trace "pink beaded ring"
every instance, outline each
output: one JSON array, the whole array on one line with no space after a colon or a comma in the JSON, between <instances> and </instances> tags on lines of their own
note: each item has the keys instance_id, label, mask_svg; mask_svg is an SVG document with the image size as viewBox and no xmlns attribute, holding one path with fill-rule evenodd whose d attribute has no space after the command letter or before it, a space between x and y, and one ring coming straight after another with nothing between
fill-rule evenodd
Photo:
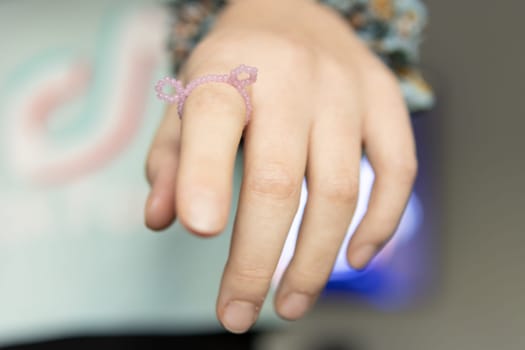
<instances>
[{"instance_id":1,"label":"pink beaded ring","mask_svg":"<svg viewBox=\"0 0 525 350\"><path fill-rule=\"evenodd\" d=\"M184 87L181 81L169 77L159 80L155 86L158 98L172 104L177 103L179 118L182 118L183 107L186 100L193 90L199 86L206 83L215 82L226 83L234 87L241 94L246 106L246 124L249 122L252 111L252 104L247 89L248 86L256 82L257 78L257 68L244 65L240 65L234 69L228 74L221 75L213 74L200 77L190 82ZM165 93L163 88L167 85L175 89L175 95L170 95ZM241 74L247 74L246 78L240 79Z\"/></svg>"}]
</instances>

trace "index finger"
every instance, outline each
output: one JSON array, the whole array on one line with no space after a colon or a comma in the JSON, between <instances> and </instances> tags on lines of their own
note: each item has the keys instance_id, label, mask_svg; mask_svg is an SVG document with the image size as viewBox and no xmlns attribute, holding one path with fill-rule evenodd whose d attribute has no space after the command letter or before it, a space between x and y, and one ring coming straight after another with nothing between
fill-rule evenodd
<instances>
[{"instance_id":1,"label":"index finger","mask_svg":"<svg viewBox=\"0 0 525 350\"><path fill-rule=\"evenodd\" d=\"M176 210L181 224L194 233L201 235L207 235L216 234L223 230L227 223L231 204L233 172L237 150L245 124L245 104L239 92L233 87L227 84L210 82L196 88L185 102L182 119L179 167L176 180L175 193ZM224 71L224 68L213 69L212 73Z\"/></svg>"}]
</instances>

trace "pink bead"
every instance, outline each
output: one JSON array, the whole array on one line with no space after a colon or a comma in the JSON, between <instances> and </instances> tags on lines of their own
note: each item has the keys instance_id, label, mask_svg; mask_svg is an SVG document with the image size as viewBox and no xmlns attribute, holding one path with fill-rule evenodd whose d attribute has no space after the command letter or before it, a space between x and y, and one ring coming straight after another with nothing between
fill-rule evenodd
<instances>
[{"instance_id":1,"label":"pink bead","mask_svg":"<svg viewBox=\"0 0 525 350\"><path fill-rule=\"evenodd\" d=\"M252 106L248 92L246 88L257 81L257 68L248 66L243 64L233 69L229 74L220 75L212 74L197 78L189 83L184 87L181 81L168 77L158 81L155 86L155 90L158 98L169 103L178 103L178 110L179 118L182 118L182 114L185 101L194 89L203 84L213 82L227 83L237 89L241 95L245 103L246 109L246 124L249 122L252 111ZM164 88L167 84L175 89L175 95L170 95L164 93ZM239 76L244 73L248 75L245 79L240 79Z\"/></svg>"}]
</instances>

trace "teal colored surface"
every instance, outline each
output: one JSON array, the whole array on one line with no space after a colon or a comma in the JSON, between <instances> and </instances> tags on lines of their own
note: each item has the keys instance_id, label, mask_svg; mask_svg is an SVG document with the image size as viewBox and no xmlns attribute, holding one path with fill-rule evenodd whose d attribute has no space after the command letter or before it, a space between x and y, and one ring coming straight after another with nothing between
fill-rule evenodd
<instances>
[{"instance_id":1,"label":"teal colored surface","mask_svg":"<svg viewBox=\"0 0 525 350\"><path fill-rule=\"evenodd\" d=\"M0 66L0 249L0 346L22 340L36 340L79 333L120 333L124 332L193 333L221 330L215 316L215 301L223 266L227 255L230 235L242 171L242 158L240 154L237 160L229 225L222 236L211 240L203 240L190 235L178 223L162 234L154 234L144 228L142 209L148 190L144 175L144 161L150 141L162 115L163 106L151 94L139 132L116 158L96 171L57 186L39 186L13 170L9 129L19 116L7 113L15 95L42 70L74 57L87 57L93 60L97 74L87 94L58 113L73 113L77 116L47 135L65 147L97 129L105 121L103 112L107 106L112 72L115 68L113 45L125 16L154 1L136 1L122 0L81 2L60 0L44 1L29 0L0 3L0 34L3 50ZM269 304L263 309L261 325L272 323L276 320ZM168 68L166 57L159 65L154 77L163 76ZM24 27L19 23L32 23Z\"/></svg>"}]
</instances>

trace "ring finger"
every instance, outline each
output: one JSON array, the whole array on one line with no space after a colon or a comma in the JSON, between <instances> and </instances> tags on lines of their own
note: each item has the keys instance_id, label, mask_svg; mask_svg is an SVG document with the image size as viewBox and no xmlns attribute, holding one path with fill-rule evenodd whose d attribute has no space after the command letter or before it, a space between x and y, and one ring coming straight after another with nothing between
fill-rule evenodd
<instances>
[{"instance_id":1,"label":"ring finger","mask_svg":"<svg viewBox=\"0 0 525 350\"><path fill-rule=\"evenodd\" d=\"M359 169L361 152L359 128L355 120L345 115L332 114L316 120L311 133L307 172L308 198L299 234L294 256L282 280L275 299L276 309L280 316L286 319L297 319L303 316L315 301L326 283L328 279L350 223L357 202Z\"/></svg>"}]
</instances>

